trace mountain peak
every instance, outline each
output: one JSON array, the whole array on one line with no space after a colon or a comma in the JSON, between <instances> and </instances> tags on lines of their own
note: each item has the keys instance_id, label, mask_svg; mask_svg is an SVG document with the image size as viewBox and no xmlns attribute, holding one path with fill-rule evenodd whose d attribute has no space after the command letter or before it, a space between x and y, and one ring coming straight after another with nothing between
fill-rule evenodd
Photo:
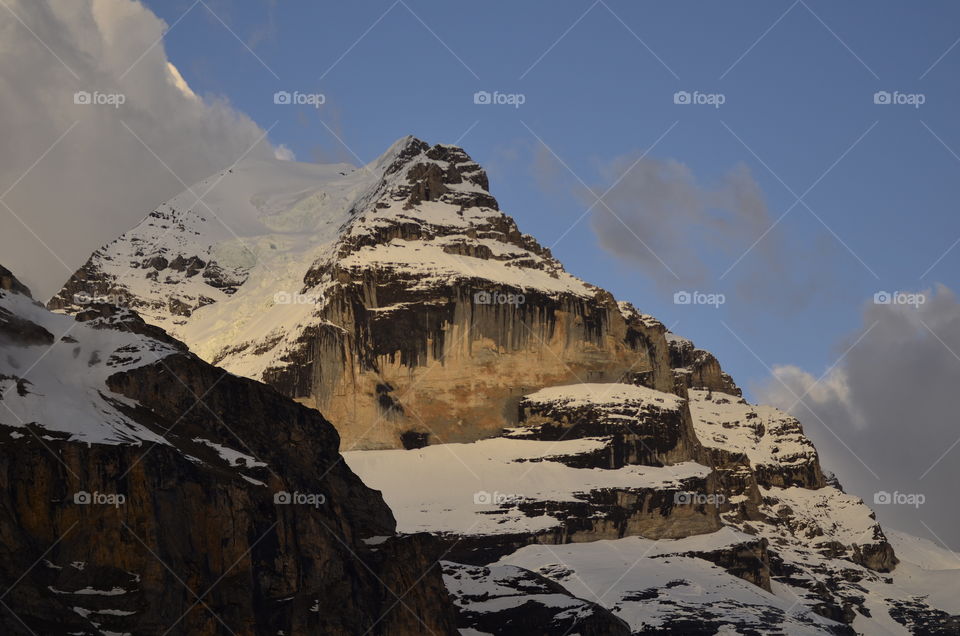
<instances>
[{"instance_id":1,"label":"mountain peak","mask_svg":"<svg viewBox=\"0 0 960 636\"><path fill-rule=\"evenodd\" d=\"M549 304L543 328L552 329L550 313L564 312L563 329L603 331L611 319L626 332L621 312L606 294L570 275L533 237L522 233L489 192L488 174L462 148L407 136L396 141L379 159L361 169L275 161L242 163L160 206L139 225L93 255L51 302L50 307L78 314L84 307L77 299L102 296L120 299L150 322L165 329L203 357L239 375L261 379L337 418L349 443L390 447L400 444L401 435L421 428L412 411L390 410L391 424L365 434L363 422L375 420L402 381L392 376L411 364L454 355L444 351L443 327L457 316L490 316L490 324L474 333L515 348L532 337L520 324L500 324L527 299ZM314 371L304 372L318 337L340 350L322 372L343 374L333 384L363 375L372 385L361 406L326 393ZM503 424L502 415L485 409L475 424L455 433L462 441L495 431ZM427 325L431 334L380 333L386 319ZM561 383L575 380L563 364L551 364L537 372ZM624 358L595 377L616 376L632 364ZM617 356L630 357L642 338L618 347ZM600 293L603 309L573 307L591 301ZM440 411L428 417L455 422L461 417ZM591 343L575 354L586 364ZM664 389L674 381L662 373L657 385ZM518 368L517 382L531 374ZM498 387L496 401L507 398ZM500 299L519 305L502 306Z\"/></svg>"},{"instance_id":2,"label":"mountain peak","mask_svg":"<svg viewBox=\"0 0 960 636\"><path fill-rule=\"evenodd\" d=\"M411 135L407 135L397 140L382 154L376 159L368 164L365 168L377 172L382 172L402 158L410 158L429 148L429 144L422 140Z\"/></svg>"}]
</instances>

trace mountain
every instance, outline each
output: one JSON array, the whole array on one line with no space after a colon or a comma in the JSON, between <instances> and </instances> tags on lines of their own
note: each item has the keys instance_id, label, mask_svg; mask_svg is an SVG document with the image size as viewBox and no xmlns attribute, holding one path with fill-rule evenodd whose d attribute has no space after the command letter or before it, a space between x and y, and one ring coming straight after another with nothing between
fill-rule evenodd
<instances>
[{"instance_id":1,"label":"mountain","mask_svg":"<svg viewBox=\"0 0 960 636\"><path fill-rule=\"evenodd\" d=\"M123 302L186 343L202 357L238 375L262 380L336 421L346 448L395 448L429 442L470 441L494 434L513 421L517 402L529 389L578 381L614 381L629 372L661 390L671 390L674 383L662 326L616 303L611 294L572 277L549 253L497 208L484 171L460 149L405 138L365 168L248 161L198 185L155 210L140 225L94 254L50 303L51 308L76 312L92 297ZM204 206L196 198L207 192Z\"/></svg>"},{"instance_id":2,"label":"mountain","mask_svg":"<svg viewBox=\"0 0 960 636\"><path fill-rule=\"evenodd\" d=\"M461 634L802 634L958 634L960 570L944 569L930 547L900 536L892 542L867 506L822 470L816 450L796 419L771 407L749 404L715 357L605 290L578 280L498 207L484 171L462 149L404 138L364 168L247 161L199 184L152 212L140 225L96 252L49 304L56 311L83 315L91 301L109 301L168 331L209 362L267 385L330 418L342 437L343 458L365 484L382 492L402 536L432 535L441 552L444 583L455 604Z\"/></svg>"},{"instance_id":3,"label":"mountain","mask_svg":"<svg viewBox=\"0 0 960 636\"><path fill-rule=\"evenodd\" d=\"M154 634L387 634L454 633L455 616L436 563L440 548L427 536L396 535L394 518L378 492L368 489L341 460L337 431L316 411L297 404L265 385L227 373L197 358L182 344L128 310L102 304L90 305L75 318L47 311L10 272L0 266L0 585L0 633L45 635Z\"/></svg>"}]
</instances>

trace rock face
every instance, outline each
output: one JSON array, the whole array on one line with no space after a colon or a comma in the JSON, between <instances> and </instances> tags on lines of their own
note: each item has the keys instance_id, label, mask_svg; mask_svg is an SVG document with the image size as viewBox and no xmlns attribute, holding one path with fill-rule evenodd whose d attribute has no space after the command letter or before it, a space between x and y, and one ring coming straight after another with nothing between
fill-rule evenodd
<instances>
[{"instance_id":1,"label":"rock face","mask_svg":"<svg viewBox=\"0 0 960 636\"><path fill-rule=\"evenodd\" d=\"M417 450L351 451L344 457L365 482L380 490L397 514L401 532L433 531L446 545L446 557L455 563L482 566L513 564L541 573L585 601L596 600L574 584L587 573L569 571L567 557L555 556L561 546L573 546L569 558L591 563L589 545L632 546L639 536L664 554L636 551L623 568L656 569L672 554L698 572L679 584L668 578L641 585L642 578L626 577L621 595L596 601L628 622L634 633L698 633L693 624L729 624L750 632L767 621L792 633L854 633L847 625L876 617L875 597L882 595L898 559L871 511L859 500L826 483L817 455L797 420L773 408L752 406L737 395L684 387L687 399L641 386L614 383L558 386L533 392L519 402L518 425L505 430L502 437L466 444L437 445ZM781 607L769 597L751 599L717 614L710 602L690 604L684 586L701 586L714 575L718 597L744 581L761 590L789 590L790 602ZM473 583L494 595L499 585L496 570L471 569ZM461 624L481 625L477 603L460 600ZM536 548L543 561L536 569L514 560ZM601 578L602 590L621 581ZM802 621L791 624L799 608ZM525 601L513 598L511 608Z\"/></svg>"},{"instance_id":2,"label":"rock face","mask_svg":"<svg viewBox=\"0 0 960 636\"><path fill-rule=\"evenodd\" d=\"M436 563L439 545L424 535L397 537L394 518L378 493L366 487L340 459L338 433L321 415L256 382L233 376L200 360L175 340L139 334L159 334L129 311L92 305L79 320L50 313L25 295L25 290L3 269L0 301L4 338L0 346L0 564L0 583L6 591L0 629L5 634L361 634L455 634L455 617Z\"/></svg>"},{"instance_id":3,"label":"rock face","mask_svg":"<svg viewBox=\"0 0 960 636\"><path fill-rule=\"evenodd\" d=\"M688 403L697 437L708 449L715 463L734 463L741 460L747 461L759 486L784 488L794 486L810 489L818 489L827 485L815 447L805 436L798 420L772 407L750 405L746 400L730 394L693 389L688 392Z\"/></svg>"},{"instance_id":4,"label":"rock face","mask_svg":"<svg viewBox=\"0 0 960 636\"><path fill-rule=\"evenodd\" d=\"M689 389L702 389L715 390L738 396L743 395L729 374L723 372L719 362L713 354L705 350L697 348L691 341L671 333L667 333L666 338L669 349L670 364L673 369L674 375L679 385Z\"/></svg>"},{"instance_id":5,"label":"rock face","mask_svg":"<svg viewBox=\"0 0 960 636\"><path fill-rule=\"evenodd\" d=\"M953 628L957 609L919 589L913 563L901 577L898 557L869 507L823 474L817 453L797 420L773 408L749 404L715 357L609 293L572 276L533 237L523 234L490 194L486 173L462 149L405 138L364 168L247 161L200 184L152 212L140 225L95 253L49 305L95 324L124 325L173 350L186 383L199 393L209 390L224 413L236 398L244 412L268 414L264 407L223 389L243 386L238 378L214 382L207 367L152 329L165 328L204 359L317 409L337 425L346 462L393 510L402 541L380 516L380 498L342 514L361 516L367 542L344 521L341 535L379 577L412 583L431 548L443 551L445 583L457 605L457 627L482 633L711 634L719 633L870 634ZM308 479L353 478L330 468L338 440L322 431L324 453L303 448L311 425L326 426L316 411L301 408L302 426L273 430L242 416L246 476L275 488L322 488ZM170 418L191 401L155 364L109 378L111 389ZM455 620L429 602L439 580L427 576L412 593L414 613L440 633ZM239 452L227 429L207 421L198 437ZM168 443L203 461L211 446L189 437ZM303 550L299 529L315 530L305 518L275 531ZM271 590L300 575L272 560ZM262 458L282 479L254 466ZM400 622L394 634L423 626ZM412 618L395 607L392 621ZM330 556L335 571L348 567Z\"/></svg>"},{"instance_id":6,"label":"rock face","mask_svg":"<svg viewBox=\"0 0 960 636\"><path fill-rule=\"evenodd\" d=\"M641 386L609 383L551 387L524 397L520 403L520 425L507 434L513 438L552 440L610 436L606 461L595 462L604 467L615 468L632 464L659 466L690 460L705 460L705 455L683 399Z\"/></svg>"},{"instance_id":7,"label":"rock face","mask_svg":"<svg viewBox=\"0 0 960 636\"><path fill-rule=\"evenodd\" d=\"M261 380L322 412L337 424L346 448L398 448L411 435L433 443L470 441L491 435L516 422L519 397L539 388L582 381L613 382L630 376L662 391L674 388L664 327L618 305L609 293L574 278L532 237L522 234L489 193L486 173L460 149L407 138L396 143L383 157L362 169L249 162L194 189L212 190L208 206L227 219L238 240L188 192L155 210L135 229L94 254L49 304L53 308L78 313L90 299L107 298L129 306L182 340L206 359L234 373Z\"/></svg>"}]
</instances>

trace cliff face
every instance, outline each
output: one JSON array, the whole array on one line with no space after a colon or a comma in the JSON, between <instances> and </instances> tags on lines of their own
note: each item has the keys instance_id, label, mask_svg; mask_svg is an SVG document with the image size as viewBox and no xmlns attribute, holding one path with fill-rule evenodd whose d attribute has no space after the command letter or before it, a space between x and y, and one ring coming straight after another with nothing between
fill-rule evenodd
<instances>
[{"instance_id":1,"label":"cliff face","mask_svg":"<svg viewBox=\"0 0 960 636\"><path fill-rule=\"evenodd\" d=\"M773 408L749 404L715 357L607 292L569 275L551 254L498 209L483 169L458 148L405 138L365 168L248 161L199 185L216 219L188 192L155 210L139 226L97 252L49 305L85 319L133 321L139 330L166 328L202 357L240 376L263 381L335 422L346 461L366 484L381 491L407 540L349 544L400 579L431 549L417 533L429 533L443 551L445 583L457 608L457 627L488 633L717 633L720 629L798 634L906 633L906 625L935 623L941 610L915 597L908 603L891 598L898 557L869 507L824 476L818 455L797 420ZM291 438L250 421L249 457L278 453L287 470L306 480L325 464L302 449L312 421L305 415L304 428ZM160 368L142 368L131 382L112 377L113 390L172 413L191 407L188 394L172 391ZM149 325L128 318L122 309L89 309L89 302L101 300L140 311ZM221 384L189 374L189 385L218 396ZM390 550L408 551L394 560L376 561Z\"/></svg>"},{"instance_id":2,"label":"cliff face","mask_svg":"<svg viewBox=\"0 0 960 636\"><path fill-rule=\"evenodd\" d=\"M158 331L129 312L106 306L91 306L79 320L52 314L33 302L3 269L0 296L0 349L0 580L10 612L0 613L4 634L304 634L453 634L454 618L437 563L438 546L426 536L396 537L394 519L379 493L364 486L338 455L339 436L323 417L259 383L231 375L200 360L173 339L154 339ZM47 332L45 343L20 335Z\"/></svg>"},{"instance_id":3,"label":"cliff face","mask_svg":"<svg viewBox=\"0 0 960 636\"><path fill-rule=\"evenodd\" d=\"M347 325L346 329L329 328L306 337L301 347L283 358L289 365L265 372L264 380L327 414L338 423L346 448L399 447L406 435L431 443L460 442L485 438L517 422L517 406L522 395L537 388L574 382L583 377L600 382L617 381L629 373L646 374L662 383L666 366L657 357L655 334L626 324L613 302L575 297L553 297L528 291L523 305L478 305L476 296L488 293L485 281L446 286L426 293L407 292L417 281L397 278L394 272L375 270L357 277L339 276L342 287L331 291L331 308L323 317L333 325ZM490 294L523 294L519 288L505 293L502 286Z\"/></svg>"},{"instance_id":4,"label":"cliff face","mask_svg":"<svg viewBox=\"0 0 960 636\"><path fill-rule=\"evenodd\" d=\"M519 397L538 388L581 381L614 382L630 376L662 391L674 385L664 327L618 305L609 293L571 277L534 238L522 234L489 193L486 173L459 148L435 146L410 138L401 140L379 160L361 170L316 173L312 187L295 203L274 203L278 166L250 165L221 176L232 223L244 228L242 243L221 236L217 222L189 210L189 197L177 198L151 214L140 226L96 253L51 302L50 307L77 313L89 299L105 298L127 305L188 343L199 354L234 373L262 380L335 420L346 448L398 448L405 444L470 441L491 435L516 422Z\"/></svg>"},{"instance_id":5,"label":"cliff face","mask_svg":"<svg viewBox=\"0 0 960 636\"><path fill-rule=\"evenodd\" d=\"M583 385L551 387L524 397L519 406L521 426L509 431L508 436L521 439L559 440L609 436L607 461L594 462L611 469L634 464L639 465L660 466L694 460L707 464L709 460L696 434L690 414L682 398L640 386L611 383L592 383Z\"/></svg>"},{"instance_id":6,"label":"cliff face","mask_svg":"<svg viewBox=\"0 0 960 636\"><path fill-rule=\"evenodd\" d=\"M628 553L622 570L631 586L602 604L623 619L627 611L637 618L629 624L636 634L656 626L684 633L697 618L750 630L766 624L793 633L854 633L846 624L869 618L876 609L871 598L882 591L898 559L871 511L860 501L826 482L815 450L796 420L774 408L752 406L737 395L702 389L686 390L687 398L620 382L563 385L530 393L519 402L518 425L506 429L501 437L471 443L432 446L415 451L354 451L344 454L348 463L370 485L381 490L398 517L401 532L433 531L446 544L448 560L493 568L469 571L473 586L495 595L501 584L495 565L531 565L527 557L536 549L542 560L533 570L589 601L593 597L577 583L591 574L594 542ZM637 589L634 570L655 570L679 558L691 568L689 585L701 588L710 577L702 568L718 568L726 576L692 608L688 599L679 604L667 578ZM792 602L758 611L757 598L716 614L709 598L723 598L736 579L765 590L789 590ZM487 624L468 595L457 593L462 628ZM618 579L599 577L600 590L621 585ZM584 570L570 569L569 562L582 560ZM448 587L459 590L462 582L448 580ZM792 615L802 616L801 624L792 624ZM558 557L561 545L571 548Z\"/></svg>"},{"instance_id":7,"label":"cliff face","mask_svg":"<svg viewBox=\"0 0 960 636\"><path fill-rule=\"evenodd\" d=\"M738 396L743 395L729 374L723 372L719 362L713 354L705 350L697 348L691 341L669 332L666 337L668 346L670 363L679 386L689 389L691 388L715 390Z\"/></svg>"}]
</instances>

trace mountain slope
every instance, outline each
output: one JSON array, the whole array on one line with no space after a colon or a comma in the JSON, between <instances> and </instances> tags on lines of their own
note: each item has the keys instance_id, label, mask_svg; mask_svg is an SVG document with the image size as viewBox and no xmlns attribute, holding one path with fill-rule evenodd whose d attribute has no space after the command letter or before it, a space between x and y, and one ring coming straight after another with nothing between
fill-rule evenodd
<instances>
[{"instance_id":1,"label":"mountain slope","mask_svg":"<svg viewBox=\"0 0 960 636\"><path fill-rule=\"evenodd\" d=\"M202 357L237 374L262 380L336 420L346 448L395 448L407 443L473 440L494 433L513 421L516 403L527 390L586 379L611 382L625 375L648 376L653 387L669 391L673 384L663 326L622 309L608 293L576 279L500 210L488 191L486 173L460 149L407 138L397 142L380 159L361 169L250 162L202 183L157 209L133 230L97 252L50 303L50 307L77 313L90 298L105 298L129 306L185 342ZM209 190L207 206L196 199Z\"/></svg>"},{"instance_id":2,"label":"mountain slope","mask_svg":"<svg viewBox=\"0 0 960 636\"><path fill-rule=\"evenodd\" d=\"M422 536L396 537L394 518L378 493L367 488L340 460L336 430L315 411L297 404L264 385L225 373L187 352L186 347L128 310L93 304L75 318L52 313L33 301L9 271L0 268L0 583L5 591L0 621L3 634L360 634L454 634L452 607L445 594L432 542Z\"/></svg>"},{"instance_id":3,"label":"mountain slope","mask_svg":"<svg viewBox=\"0 0 960 636\"><path fill-rule=\"evenodd\" d=\"M715 357L604 290L577 279L497 207L482 169L461 149L405 138L365 168L245 163L162 206L133 230L97 252L50 303L59 310L76 313L95 295L138 308L149 322L167 327L203 356L237 374L260 380L329 416L342 436L345 462L394 509L400 533L430 532L444 547L443 576L458 608L461 633L732 633L955 633L954 605L917 582L927 570L903 566L871 510L823 473L817 452L796 419L771 407L750 405ZM220 222L196 199L206 191ZM952 590L955 572L936 574ZM237 236L226 230L236 217Z\"/></svg>"}]
</instances>

